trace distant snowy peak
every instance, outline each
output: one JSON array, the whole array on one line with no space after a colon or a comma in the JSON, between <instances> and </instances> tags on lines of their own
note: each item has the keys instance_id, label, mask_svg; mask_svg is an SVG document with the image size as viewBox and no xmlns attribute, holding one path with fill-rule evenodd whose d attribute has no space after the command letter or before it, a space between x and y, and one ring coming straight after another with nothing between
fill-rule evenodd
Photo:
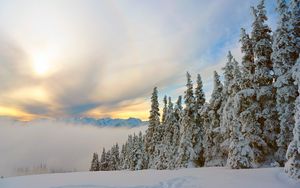
<instances>
[{"instance_id":1,"label":"distant snowy peak","mask_svg":"<svg viewBox=\"0 0 300 188\"><path fill-rule=\"evenodd\" d=\"M146 125L147 121L143 121L137 118L120 119L118 118L115 119L111 118L104 118L98 119L87 117L80 117L78 118L61 119L58 121L63 121L68 123L81 124L85 124L98 126L107 127L136 127Z\"/></svg>"}]
</instances>

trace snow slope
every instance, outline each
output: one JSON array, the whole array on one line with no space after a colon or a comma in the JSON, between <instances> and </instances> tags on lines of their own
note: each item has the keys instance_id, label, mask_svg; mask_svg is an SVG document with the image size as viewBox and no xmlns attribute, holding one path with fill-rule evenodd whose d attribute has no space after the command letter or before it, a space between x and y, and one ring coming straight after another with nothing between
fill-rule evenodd
<instances>
[{"instance_id":1,"label":"snow slope","mask_svg":"<svg viewBox=\"0 0 300 188\"><path fill-rule=\"evenodd\" d=\"M300 183L290 179L284 174L282 168L249 169L245 170L235 170L223 168L194 168L192 169L184 169L171 171L165 170L161 171L153 170L131 171L90 172L66 173L28 176L16 177L0 179L0 187L3 188L113 188L117 187L124 188L174 188L178 187L189 188L259 188L300 188Z\"/></svg>"}]
</instances>

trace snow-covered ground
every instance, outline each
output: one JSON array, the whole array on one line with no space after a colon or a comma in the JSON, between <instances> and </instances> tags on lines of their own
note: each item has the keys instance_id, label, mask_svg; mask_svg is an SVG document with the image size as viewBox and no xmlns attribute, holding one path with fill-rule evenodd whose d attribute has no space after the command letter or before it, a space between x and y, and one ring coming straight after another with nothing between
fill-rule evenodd
<instances>
[{"instance_id":1,"label":"snow-covered ground","mask_svg":"<svg viewBox=\"0 0 300 188\"><path fill-rule=\"evenodd\" d=\"M300 188L300 183L290 179L284 174L282 168L246 169L248 170L235 170L224 168L195 168L193 169L184 169L171 171L167 170L160 171L154 170L130 171L91 172L64 173L60 174L53 174L39 175L16 177L0 179L0 187L3 188L113 188L117 187L124 188L175 188L179 187L188 188Z\"/></svg>"}]
</instances>

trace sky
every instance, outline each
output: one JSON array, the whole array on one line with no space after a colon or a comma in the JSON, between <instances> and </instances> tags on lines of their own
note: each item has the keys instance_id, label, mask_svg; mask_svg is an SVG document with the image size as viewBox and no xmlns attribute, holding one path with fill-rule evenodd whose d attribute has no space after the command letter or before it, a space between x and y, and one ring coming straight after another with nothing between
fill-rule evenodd
<instances>
[{"instance_id":1,"label":"sky","mask_svg":"<svg viewBox=\"0 0 300 188\"><path fill-rule=\"evenodd\" d=\"M226 54L230 49L237 60L242 59L238 41L241 27L245 27L249 33L252 20L250 7L257 4L258 0L191 0L187 1L173 0L118 0L114 1L108 0L25 0L0 0L0 116L6 116L25 121L41 118L76 117L86 116L98 118L106 117L119 118L137 117L144 120L148 119L149 100L153 87L158 86L160 101L165 94L171 96L174 100L184 92L185 74L188 70L195 80L196 74L201 73L207 100L212 89L212 77L214 69L220 72L226 61ZM266 0L270 26L275 27L274 0Z\"/></svg>"}]
</instances>

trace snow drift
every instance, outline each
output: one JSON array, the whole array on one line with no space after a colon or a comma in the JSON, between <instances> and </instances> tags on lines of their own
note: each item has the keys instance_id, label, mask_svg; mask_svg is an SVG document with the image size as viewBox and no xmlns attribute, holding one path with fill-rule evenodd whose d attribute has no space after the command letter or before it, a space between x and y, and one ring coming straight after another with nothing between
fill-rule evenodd
<instances>
[{"instance_id":1,"label":"snow drift","mask_svg":"<svg viewBox=\"0 0 300 188\"><path fill-rule=\"evenodd\" d=\"M65 173L61 174L54 174L40 175L17 177L0 179L0 188L22 188L26 187L35 188L118 188L189 188L253 188L300 188L300 182L297 182L290 179L284 174L282 168L249 169L243 170L235 170L223 168L190 168L192 169L168 170L163 170L159 171L155 170L130 171L90 172Z\"/></svg>"}]
</instances>

